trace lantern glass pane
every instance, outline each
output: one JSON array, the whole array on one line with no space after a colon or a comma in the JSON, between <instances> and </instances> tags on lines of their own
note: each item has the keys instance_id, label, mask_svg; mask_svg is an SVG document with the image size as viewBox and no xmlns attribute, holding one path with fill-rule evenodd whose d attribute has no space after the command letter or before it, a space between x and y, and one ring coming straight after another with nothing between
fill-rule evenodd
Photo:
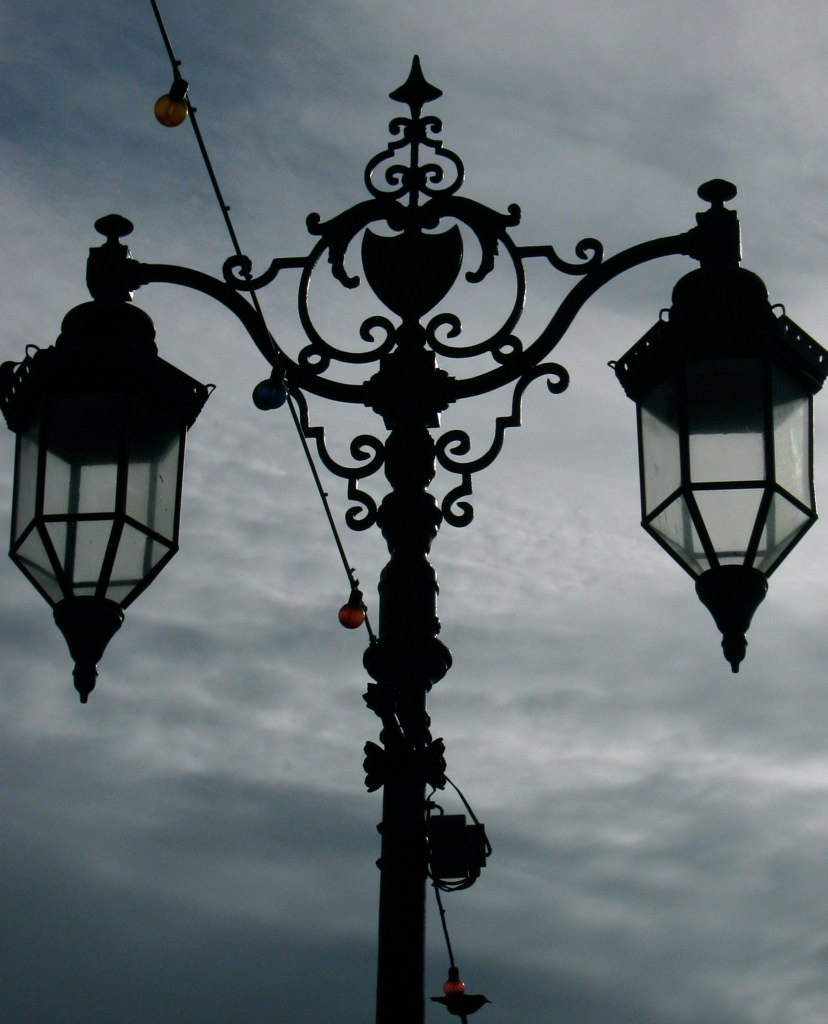
<instances>
[{"instance_id":1,"label":"lantern glass pane","mask_svg":"<svg viewBox=\"0 0 828 1024\"><path fill-rule=\"evenodd\" d=\"M44 437L47 446L43 514L72 515L80 513L113 513L116 503L122 400L119 394L90 393L55 395L48 405Z\"/></svg>"},{"instance_id":2,"label":"lantern glass pane","mask_svg":"<svg viewBox=\"0 0 828 1024\"><path fill-rule=\"evenodd\" d=\"M772 499L756 557L753 564L768 575L814 520L815 516L810 516L794 505L781 494L775 493Z\"/></svg>"},{"instance_id":3,"label":"lantern glass pane","mask_svg":"<svg viewBox=\"0 0 828 1024\"><path fill-rule=\"evenodd\" d=\"M173 543L177 540L177 516L179 484L179 468L185 432L170 416L135 399L130 418L130 453L126 502L127 516Z\"/></svg>"},{"instance_id":4,"label":"lantern glass pane","mask_svg":"<svg viewBox=\"0 0 828 1024\"><path fill-rule=\"evenodd\" d=\"M811 409L811 398L788 374L775 367L772 374L773 421L774 427L775 473L777 483L809 508L813 508L811 486L811 442L810 437Z\"/></svg>"},{"instance_id":5,"label":"lantern glass pane","mask_svg":"<svg viewBox=\"0 0 828 1024\"><path fill-rule=\"evenodd\" d=\"M673 377L654 388L640 407L639 438L641 447L644 496L644 511L646 515L679 488L681 467L676 398Z\"/></svg>"},{"instance_id":6,"label":"lantern glass pane","mask_svg":"<svg viewBox=\"0 0 828 1024\"><path fill-rule=\"evenodd\" d=\"M78 521L74 520L49 521L45 525L60 561L75 596L95 596L113 528L113 522L111 518Z\"/></svg>"},{"instance_id":7,"label":"lantern glass pane","mask_svg":"<svg viewBox=\"0 0 828 1024\"><path fill-rule=\"evenodd\" d=\"M136 589L143 586L145 578L154 572L160 562L171 554L171 545L164 544L127 523L122 532L115 561L104 596L121 604L126 603Z\"/></svg>"},{"instance_id":8,"label":"lantern glass pane","mask_svg":"<svg viewBox=\"0 0 828 1024\"><path fill-rule=\"evenodd\" d=\"M711 566L706 556L699 536L684 497L679 496L645 525L662 540L693 575L699 575Z\"/></svg>"},{"instance_id":9,"label":"lantern glass pane","mask_svg":"<svg viewBox=\"0 0 828 1024\"><path fill-rule=\"evenodd\" d=\"M40 417L38 409L18 435L15 466L16 472L12 529L12 542L16 542L34 518L37 493L37 477L39 453L39 429Z\"/></svg>"},{"instance_id":10,"label":"lantern glass pane","mask_svg":"<svg viewBox=\"0 0 828 1024\"><path fill-rule=\"evenodd\" d=\"M765 425L762 382L762 362L758 359L719 359L715 360L695 360L688 363L686 380L691 482L757 481L765 479L766 470L765 449Z\"/></svg>"},{"instance_id":11,"label":"lantern glass pane","mask_svg":"<svg viewBox=\"0 0 828 1024\"><path fill-rule=\"evenodd\" d=\"M14 504L11 521L11 538L12 544L17 541L35 517L35 504L37 497L38 456L40 452L39 435L40 417L36 416L26 427L17 434L17 450L14 462Z\"/></svg>"},{"instance_id":12,"label":"lantern glass pane","mask_svg":"<svg viewBox=\"0 0 828 1024\"><path fill-rule=\"evenodd\" d=\"M32 530L18 547L13 552L14 561L43 591L52 603L56 603L65 596L55 574L49 557L40 534L37 530Z\"/></svg>"},{"instance_id":13,"label":"lantern glass pane","mask_svg":"<svg viewBox=\"0 0 828 1024\"><path fill-rule=\"evenodd\" d=\"M743 564L753 533L764 492L764 488L696 490L694 494L701 516L720 565Z\"/></svg>"}]
</instances>

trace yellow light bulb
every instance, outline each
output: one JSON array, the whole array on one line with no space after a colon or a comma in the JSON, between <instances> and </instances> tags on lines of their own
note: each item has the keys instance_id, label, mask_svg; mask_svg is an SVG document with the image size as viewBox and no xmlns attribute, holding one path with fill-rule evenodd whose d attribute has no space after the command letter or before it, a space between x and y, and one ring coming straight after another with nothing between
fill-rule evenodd
<instances>
[{"instance_id":1,"label":"yellow light bulb","mask_svg":"<svg viewBox=\"0 0 828 1024\"><path fill-rule=\"evenodd\" d=\"M173 97L169 94L165 94L158 99L154 107L154 114L159 123L168 127L174 127L183 123L188 118L188 105L186 99Z\"/></svg>"}]
</instances>

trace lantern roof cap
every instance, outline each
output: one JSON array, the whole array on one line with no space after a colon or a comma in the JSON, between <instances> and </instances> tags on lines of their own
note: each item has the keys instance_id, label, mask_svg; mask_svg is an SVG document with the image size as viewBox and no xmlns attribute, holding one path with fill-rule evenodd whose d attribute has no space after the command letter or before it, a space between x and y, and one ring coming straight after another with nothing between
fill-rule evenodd
<instances>
[{"instance_id":1,"label":"lantern roof cap","mask_svg":"<svg viewBox=\"0 0 828 1024\"><path fill-rule=\"evenodd\" d=\"M134 388L149 402L171 414L187 428L193 424L212 390L212 386L202 384L158 356L153 322L145 312L126 302L109 302L96 300L74 308L64 317L61 333L54 346L43 349L32 346L20 364L6 363L0 367L0 405L10 429L17 433L32 406L47 393Z\"/></svg>"},{"instance_id":2,"label":"lantern roof cap","mask_svg":"<svg viewBox=\"0 0 828 1024\"><path fill-rule=\"evenodd\" d=\"M630 399L641 401L664 375L685 360L750 357L769 357L780 362L789 373L793 374L805 390L814 393L820 390L828 373L828 352L789 318L780 307L771 307L764 282L756 274L741 267L702 267L679 279L673 291L673 307L620 359L610 364Z\"/></svg>"}]
</instances>

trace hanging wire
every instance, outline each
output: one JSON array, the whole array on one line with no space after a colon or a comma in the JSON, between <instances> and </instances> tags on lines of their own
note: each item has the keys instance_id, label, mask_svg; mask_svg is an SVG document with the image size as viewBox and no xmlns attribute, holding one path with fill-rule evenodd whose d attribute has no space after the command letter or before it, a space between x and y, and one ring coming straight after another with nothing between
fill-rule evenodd
<instances>
[{"instance_id":1,"label":"hanging wire","mask_svg":"<svg viewBox=\"0 0 828 1024\"><path fill-rule=\"evenodd\" d=\"M481 825L481 824L470 804L458 786L446 775L446 780L456 792L470 816L475 825ZM493 852L491 844L484 832L486 844L486 856L489 857Z\"/></svg>"},{"instance_id":2,"label":"hanging wire","mask_svg":"<svg viewBox=\"0 0 828 1024\"><path fill-rule=\"evenodd\" d=\"M361 598L359 582L349 561L325 491L310 448L301 426L301 422L292 396L288 393L287 402L294 425L304 452L350 586L352 600L357 595ZM183 98L187 108L194 135L236 256L242 261L243 253L230 214L230 207L225 201L196 117L197 111L185 91ZM180 71L181 61L177 58L165 26L157 0L150 0L160 33L171 64L174 81L185 83ZM266 330L266 321L255 288L249 288L252 305ZM377 642L366 609L364 623L371 643ZM278 367L280 350L268 329L267 334L273 344L274 356ZM242 265L242 275L249 281L253 276L245 261Z\"/></svg>"},{"instance_id":3,"label":"hanging wire","mask_svg":"<svg viewBox=\"0 0 828 1024\"><path fill-rule=\"evenodd\" d=\"M224 199L199 127L196 115L198 109L193 106L185 92L183 99L187 105L191 125L209 178L224 219L236 256L241 257L242 253L236 233L229 214L231 209ZM172 68L174 81L182 81L182 76L180 71L181 61L177 59L156 0L150 1ZM264 321L255 292L250 291L254 306Z\"/></svg>"},{"instance_id":4,"label":"hanging wire","mask_svg":"<svg viewBox=\"0 0 828 1024\"><path fill-rule=\"evenodd\" d=\"M325 491L306 438L302 430L299 416L292 397L288 394L287 402L300 442L305 453L312 476L314 480L327 518L347 577L351 588L352 595L361 594L359 583L354 570L350 565L342 540L331 510L327 492ZM376 642L376 637L370 623L367 611L365 609L365 624L371 644Z\"/></svg>"},{"instance_id":5,"label":"hanging wire","mask_svg":"<svg viewBox=\"0 0 828 1024\"><path fill-rule=\"evenodd\" d=\"M446 920L446 915L439 887L435 879L432 883L435 895L443 932L446 944L450 967L455 969L456 965Z\"/></svg>"},{"instance_id":6,"label":"hanging wire","mask_svg":"<svg viewBox=\"0 0 828 1024\"><path fill-rule=\"evenodd\" d=\"M431 868L429 854L429 875L431 879L447 949L450 967L455 969L456 965L446 919L446 913L440 891L440 881ZM432 799L437 791L433 787L426 800L427 818L430 818L432 810L437 808Z\"/></svg>"},{"instance_id":7,"label":"hanging wire","mask_svg":"<svg viewBox=\"0 0 828 1024\"><path fill-rule=\"evenodd\" d=\"M439 892L455 892L470 888L479 878L480 870L467 872L466 877L451 881L436 875L429 855L428 873L437 894L438 906L443 916L441 899ZM454 789L473 822L478 827L483 844L484 854L484 859L491 857L493 849L483 826L470 804L460 789L448 776L444 774L445 781ZM433 800L436 790L432 789L426 801L427 821L431 819L432 813L437 810L441 816L444 812L443 808ZM444 918L442 927L446 930Z\"/></svg>"}]
</instances>

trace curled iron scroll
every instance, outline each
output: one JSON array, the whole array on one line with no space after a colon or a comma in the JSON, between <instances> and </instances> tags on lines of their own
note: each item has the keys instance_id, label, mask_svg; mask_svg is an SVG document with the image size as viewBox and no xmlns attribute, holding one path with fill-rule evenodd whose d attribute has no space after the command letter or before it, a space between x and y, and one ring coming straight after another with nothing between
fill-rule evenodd
<instances>
[{"instance_id":1,"label":"curled iron scroll","mask_svg":"<svg viewBox=\"0 0 828 1024\"><path fill-rule=\"evenodd\" d=\"M569 385L569 377L565 368L557 363L550 362L540 364L521 376L515 385L510 413L496 418L494 437L490 446L482 455L467 461L460 460L472 450L471 439L466 431L458 429L448 430L437 438L435 445L435 454L438 464L443 468L460 476L462 482L445 495L441 507L446 522L454 526L462 527L469 524L473 517L473 506L468 502L458 500L471 495L473 474L491 465L502 449L506 429L519 426L521 422L521 403L524 392L533 380L546 376L549 393L557 394L564 392Z\"/></svg>"}]
</instances>

